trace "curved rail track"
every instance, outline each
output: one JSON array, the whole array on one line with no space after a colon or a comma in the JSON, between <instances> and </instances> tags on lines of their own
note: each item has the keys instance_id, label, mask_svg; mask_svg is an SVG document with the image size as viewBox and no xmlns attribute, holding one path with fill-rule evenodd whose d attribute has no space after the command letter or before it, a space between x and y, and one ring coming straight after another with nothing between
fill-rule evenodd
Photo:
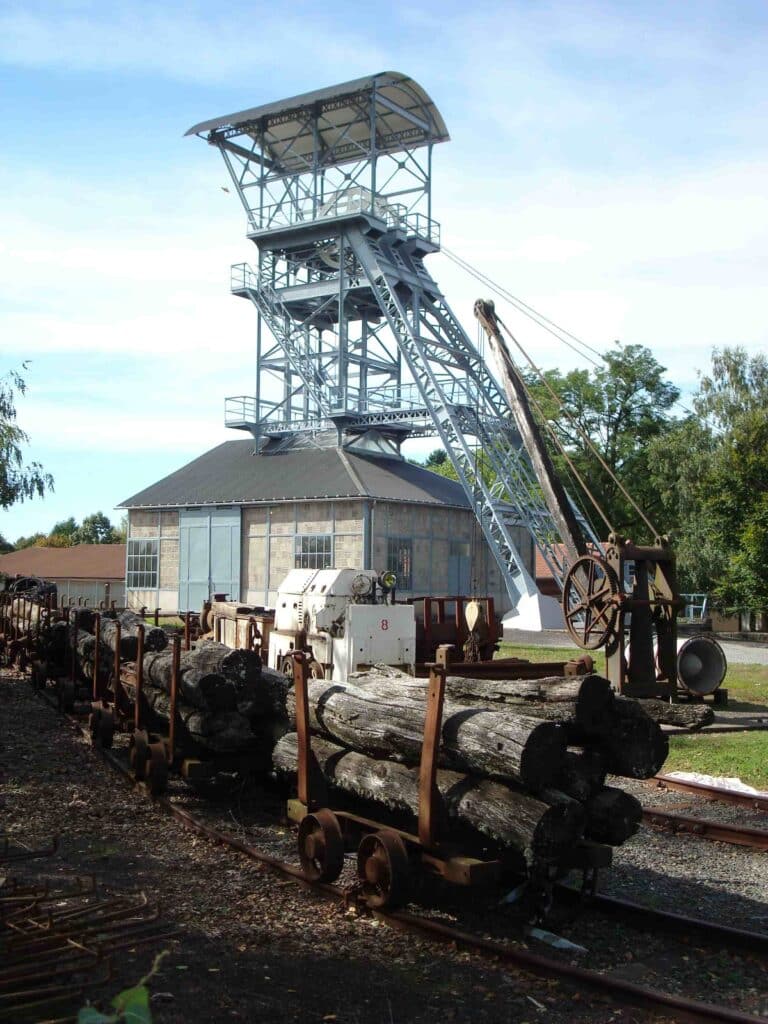
<instances>
[{"instance_id":1,"label":"curved rail track","mask_svg":"<svg viewBox=\"0 0 768 1024\"><path fill-rule=\"evenodd\" d=\"M661 774L647 780L644 784L662 790L678 791L698 796L708 800L723 802L759 811L768 812L768 796L733 790L675 778L668 775Z\"/></svg>"},{"instance_id":2,"label":"curved rail track","mask_svg":"<svg viewBox=\"0 0 768 1024\"><path fill-rule=\"evenodd\" d=\"M643 821L647 824L667 832L690 835L695 837L768 851L768 830L742 825L728 824L678 813L659 808L651 807L643 810Z\"/></svg>"},{"instance_id":3,"label":"curved rail track","mask_svg":"<svg viewBox=\"0 0 768 1024\"><path fill-rule=\"evenodd\" d=\"M741 1011L680 996L547 956L468 932L428 917L407 911L375 912L376 917L388 925L436 942L452 944L498 963L506 964L532 974L569 983L613 999L616 1003L664 1013L677 1020L730 1022L734 1024L755 1024L764 1019ZM768 953L768 934L750 932L683 915L648 908L632 902L598 894L590 899L594 909L642 928L694 934L702 940L717 945ZM336 885L308 880L299 867L268 854L232 835L213 827L177 805L167 795L154 798L155 804L188 829L260 863L280 875L332 900L349 901L350 891ZM102 757L131 784L135 784L129 767L113 751L101 749ZM579 902L580 894L563 886L558 893L564 901ZM89 740L91 732L73 715L65 715L69 722ZM55 708L55 702L42 692L43 697Z\"/></svg>"}]
</instances>

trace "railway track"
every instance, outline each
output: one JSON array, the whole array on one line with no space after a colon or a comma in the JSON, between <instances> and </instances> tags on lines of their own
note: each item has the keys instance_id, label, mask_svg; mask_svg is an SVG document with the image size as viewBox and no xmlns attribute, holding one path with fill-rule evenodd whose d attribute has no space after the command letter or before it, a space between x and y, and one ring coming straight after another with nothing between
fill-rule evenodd
<instances>
[{"instance_id":1,"label":"railway track","mask_svg":"<svg viewBox=\"0 0 768 1024\"><path fill-rule=\"evenodd\" d=\"M618 1005L628 1005L666 1014L676 1020L732 1022L736 1024L753 1024L764 1019L741 1011L688 998L580 966L564 960L539 954L497 939L490 939L420 914L407 911L376 912L376 916L387 925L436 942L451 944L485 958L549 979L556 979L611 999ZM723 946L768 954L768 935L737 929L700 919L650 908L624 900L597 894L590 903L595 910L635 927L694 935L716 947ZM347 902L351 899L349 890L337 885L309 881L299 867L266 853L228 832L215 828L174 803L170 796L155 797L155 804L188 829L259 863L281 876L330 899ZM104 760L131 784L135 784L128 766L114 751L100 750ZM580 894L563 886L558 894L564 902L581 900ZM88 729L72 714L67 719L81 734L90 739ZM55 702L43 692L44 699L55 708Z\"/></svg>"},{"instance_id":2,"label":"railway track","mask_svg":"<svg viewBox=\"0 0 768 1024\"><path fill-rule=\"evenodd\" d=\"M682 814L654 807L643 810L643 820L646 824L674 834L683 834L705 839L763 850L768 850L768 830L741 825L733 825Z\"/></svg>"},{"instance_id":3,"label":"railway track","mask_svg":"<svg viewBox=\"0 0 768 1024\"><path fill-rule=\"evenodd\" d=\"M662 790L678 791L699 796L704 799L728 803L733 805L746 807L756 811L768 812L768 796L747 793L715 786L678 779L667 775L662 774L646 780L646 785Z\"/></svg>"}]
</instances>

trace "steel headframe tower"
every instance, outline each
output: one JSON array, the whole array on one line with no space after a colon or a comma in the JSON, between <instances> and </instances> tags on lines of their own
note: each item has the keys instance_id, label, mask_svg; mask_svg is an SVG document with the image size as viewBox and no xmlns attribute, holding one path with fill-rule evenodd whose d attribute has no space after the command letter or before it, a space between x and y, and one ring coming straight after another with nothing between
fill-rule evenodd
<instances>
[{"instance_id":1,"label":"steel headframe tower","mask_svg":"<svg viewBox=\"0 0 768 1024\"><path fill-rule=\"evenodd\" d=\"M385 72L201 123L188 130L219 148L248 217L247 235L258 245L257 267L241 264L232 268L232 292L253 302L257 309L257 394L226 399L226 425L251 432L261 453L277 452L299 435L335 430L337 443L397 452L404 437L438 435L474 508L514 606L539 602L540 595L518 550L528 530L560 582L563 574L557 533L525 455L505 396L424 265L424 258L440 248L440 228L432 217L431 172L433 146L449 138L443 119L426 92L413 80L396 72Z\"/></svg>"}]
</instances>

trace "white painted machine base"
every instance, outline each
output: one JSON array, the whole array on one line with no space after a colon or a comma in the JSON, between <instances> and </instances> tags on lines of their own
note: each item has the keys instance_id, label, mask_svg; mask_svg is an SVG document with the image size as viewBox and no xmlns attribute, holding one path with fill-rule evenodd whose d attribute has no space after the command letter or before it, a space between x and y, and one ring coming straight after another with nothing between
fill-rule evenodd
<instances>
[{"instance_id":1,"label":"white painted machine base","mask_svg":"<svg viewBox=\"0 0 768 1024\"><path fill-rule=\"evenodd\" d=\"M532 631L540 631L546 629L556 629L561 630L565 628L564 618L560 602L554 598L540 594L529 594L521 598L516 607L505 614L502 620L502 624L504 635L517 630Z\"/></svg>"}]
</instances>

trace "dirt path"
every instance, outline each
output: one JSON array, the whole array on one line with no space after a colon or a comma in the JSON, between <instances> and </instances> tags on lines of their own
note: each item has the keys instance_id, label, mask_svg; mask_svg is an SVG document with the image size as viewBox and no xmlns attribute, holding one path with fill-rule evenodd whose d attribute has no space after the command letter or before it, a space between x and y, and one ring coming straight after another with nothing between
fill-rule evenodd
<instances>
[{"instance_id":1,"label":"dirt path","mask_svg":"<svg viewBox=\"0 0 768 1024\"><path fill-rule=\"evenodd\" d=\"M33 839L62 833L60 849L52 860L27 865L54 874L94 874L103 891L114 895L142 890L161 901L163 918L182 928L182 936L167 943L171 952L152 984L154 1020L163 1024L232 1020L356 1024L400 1024L404 1022L590 1022L647 1020L646 1014L612 1010L598 1000L569 993L556 984L495 968L469 955L439 948L391 930L371 918L327 901L210 842L192 836L122 781L72 728L32 692L28 682L6 672L0 675L0 758L3 831ZM139 979L151 960L150 951L121 955L117 977L103 999Z\"/></svg>"}]
</instances>

